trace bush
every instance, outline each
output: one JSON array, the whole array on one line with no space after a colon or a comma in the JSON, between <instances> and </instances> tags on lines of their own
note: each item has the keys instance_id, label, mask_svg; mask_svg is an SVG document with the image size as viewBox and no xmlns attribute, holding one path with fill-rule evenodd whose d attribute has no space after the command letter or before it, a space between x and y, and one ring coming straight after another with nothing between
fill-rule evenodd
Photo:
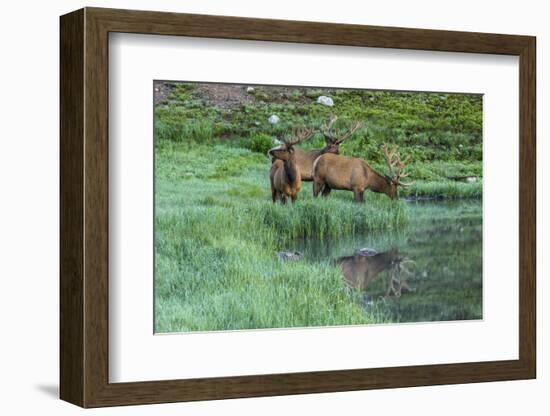
<instances>
[{"instance_id":1,"label":"bush","mask_svg":"<svg viewBox=\"0 0 550 416\"><path fill-rule=\"evenodd\" d=\"M254 152L265 154L273 147L273 142L272 137L265 134L258 133L252 136L250 142L250 149Z\"/></svg>"}]
</instances>

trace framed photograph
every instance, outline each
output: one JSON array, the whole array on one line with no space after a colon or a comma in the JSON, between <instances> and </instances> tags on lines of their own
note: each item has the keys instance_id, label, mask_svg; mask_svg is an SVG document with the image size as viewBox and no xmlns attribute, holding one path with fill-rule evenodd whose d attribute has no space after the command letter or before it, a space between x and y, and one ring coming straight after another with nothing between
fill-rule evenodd
<instances>
[{"instance_id":1,"label":"framed photograph","mask_svg":"<svg viewBox=\"0 0 550 416\"><path fill-rule=\"evenodd\" d=\"M525 379L536 378L535 173L535 37L91 8L84 8L61 17L61 137L60 398L83 407L93 407Z\"/></svg>"}]
</instances>

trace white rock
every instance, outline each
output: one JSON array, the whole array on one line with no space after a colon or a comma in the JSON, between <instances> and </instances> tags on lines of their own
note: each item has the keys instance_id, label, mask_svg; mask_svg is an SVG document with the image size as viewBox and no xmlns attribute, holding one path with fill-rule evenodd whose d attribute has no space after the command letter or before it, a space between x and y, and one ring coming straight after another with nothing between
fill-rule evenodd
<instances>
[{"instance_id":1,"label":"white rock","mask_svg":"<svg viewBox=\"0 0 550 416\"><path fill-rule=\"evenodd\" d=\"M280 122L280 118L276 115L272 115L268 118L268 122L271 124L276 124Z\"/></svg>"},{"instance_id":2,"label":"white rock","mask_svg":"<svg viewBox=\"0 0 550 416\"><path fill-rule=\"evenodd\" d=\"M253 93L254 93L255 90L254 87L249 86L248 88L247 86L246 92L250 94Z\"/></svg>"},{"instance_id":3,"label":"white rock","mask_svg":"<svg viewBox=\"0 0 550 416\"><path fill-rule=\"evenodd\" d=\"M472 183L477 181L477 178L475 177L467 177L466 180L466 182L471 183Z\"/></svg>"},{"instance_id":4,"label":"white rock","mask_svg":"<svg viewBox=\"0 0 550 416\"><path fill-rule=\"evenodd\" d=\"M317 103L327 106L332 107L334 104L333 99L329 97L325 96L319 96L317 99Z\"/></svg>"}]
</instances>

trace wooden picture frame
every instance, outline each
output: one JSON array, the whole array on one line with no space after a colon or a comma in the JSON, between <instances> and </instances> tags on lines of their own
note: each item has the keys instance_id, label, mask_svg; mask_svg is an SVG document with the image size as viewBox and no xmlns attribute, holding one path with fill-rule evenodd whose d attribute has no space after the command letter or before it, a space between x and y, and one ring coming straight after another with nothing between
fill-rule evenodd
<instances>
[{"instance_id":1,"label":"wooden picture frame","mask_svg":"<svg viewBox=\"0 0 550 416\"><path fill-rule=\"evenodd\" d=\"M536 285L535 267L536 237L535 64L536 42L534 37L509 35L443 31L230 17L92 8L86 8L61 16L60 23L61 104L60 205L60 398L83 407L92 407L312 393L536 378ZM109 383L108 374L108 115L108 36L110 32L305 43L509 55L519 56L520 75L519 86L520 223L519 282L519 359L515 360L348 370L124 383Z\"/></svg>"}]
</instances>

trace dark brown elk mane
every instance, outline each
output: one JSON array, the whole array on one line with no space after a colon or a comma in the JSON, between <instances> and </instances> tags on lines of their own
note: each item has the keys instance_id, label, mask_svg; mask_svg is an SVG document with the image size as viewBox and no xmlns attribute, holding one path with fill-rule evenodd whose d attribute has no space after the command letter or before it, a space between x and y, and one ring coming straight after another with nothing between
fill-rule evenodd
<instances>
[{"instance_id":1,"label":"dark brown elk mane","mask_svg":"<svg viewBox=\"0 0 550 416\"><path fill-rule=\"evenodd\" d=\"M385 144L382 148L389 171L388 175L378 173L362 159L331 154L323 154L314 162L313 177L314 181L313 190L314 196L318 196L320 192L324 196L328 196L331 190L348 190L354 192L354 202L364 202L364 191L368 189L374 192L383 193L393 199L398 199L398 186L407 186L412 185L401 180L411 174L403 172L409 157L402 160L396 145L390 151Z\"/></svg>"},{"instance_id":2,"label":"dark brown elk mane","mask_svg":"<svg viewBox=\"0 0 550 416\"><path fill-rule=\"evenodd\" d=\"M292 165L289 161L285 161L283 162L284 166L284 169L288 183L295 183L298 175L298 170L295 165Z\"/></svg>"}]
</instances>

